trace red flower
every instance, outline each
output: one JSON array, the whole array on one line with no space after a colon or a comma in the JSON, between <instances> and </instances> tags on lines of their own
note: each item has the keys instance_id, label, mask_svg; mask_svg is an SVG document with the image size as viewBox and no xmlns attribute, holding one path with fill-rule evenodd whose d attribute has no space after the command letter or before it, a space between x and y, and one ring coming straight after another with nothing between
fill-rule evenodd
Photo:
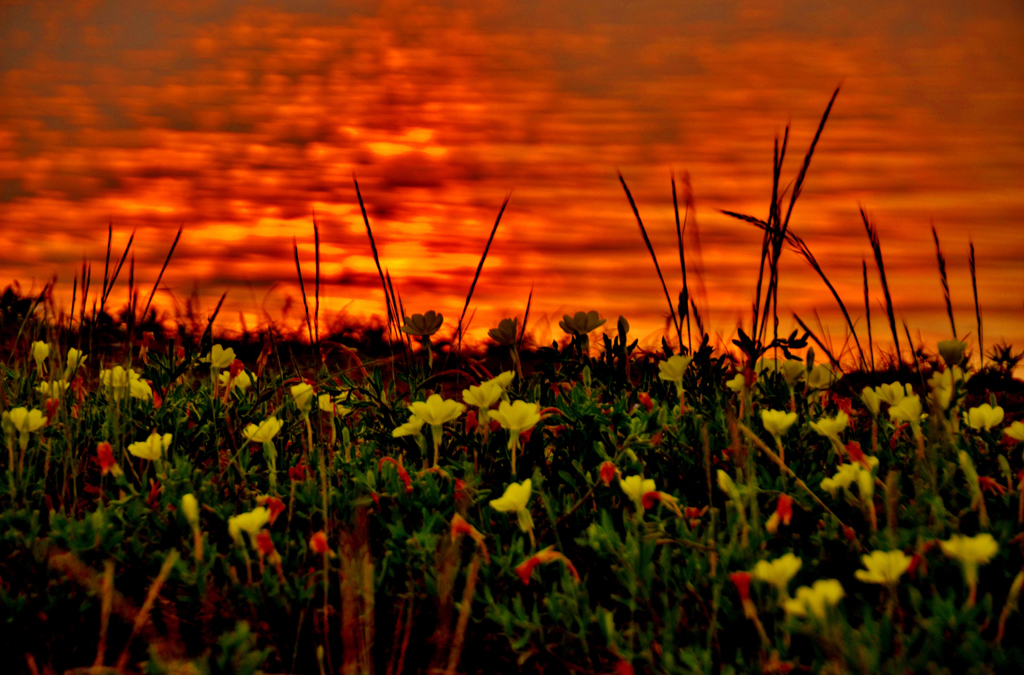
<instances>
[{"instance_id":1,"label":"red flower","mask_svg":"<svg viewBox=\"0 0 1024 675\"><path fill-rule=\"evenodd\" d=\"M160 492L162 492L162 485L158 482L151 478L150 480L151 488L147 502L151 509L156 509Z\"/></svg>"},{"instance_id":2,"label":"red flower","mask_svg":"<svg viewBox=\"0 0 1024 675\"><path fill-rule=\"evenodd\" d=\"M162 404L162 397L158 388L152 386L152 381L147 380L151 387L153 396L153 403L154 409L159 409Z\"/></svg>"},{"instance_id":3,"label":"red flower","mask_svg":"<svg viewBox=\"0 0 1024 675\"><path fill-rule=\"evenodd\" d=\"M184 346L178 345L175 349L175 356L177 361L182 361L185 357L185 351Z\"/></svg>"},{"instance_id":4,"label":"red flower","mask_svg":"<svg viewBox=\"0 0 1024 675\"><path fill-rule=\"evenodd\" d=\"M600 479L607 487L615 477L618 472L618 470L614 463L610 461L604 461L600 466Z\"/></svg>"},{"instance_id":5,"label":"red flower","mask_svg":"<svg viewBox=\"0 0 1024 675\"><path fill-rule=\"evenodd\" d=\"M908 423L901 422L895 426L890 442L890 448L895 450L904 429L908 427Z\"/></svg>"},{"instance_id":6,"label":"red flower","mask_svg":"<svg viewBox=\"0 0 1024 675\"><path fill-rule=\"evenodd\" d=\"M858 441L852 441L846 444L845 448L850 459L851 463L857 463L861 464L865 463L865 457L860 444Z\"/></svg>"},{"instance_id":7,"label":"red flower","mask_svg":"<svg viewBox=\"0 0 1024 675\"><path fill-rule=\"evenodd\" d=\"M48 427L50 423L56 419L56 415L59 407L60 401L56 398L51 398L46 400L46 410L47 420L46 424Z\"/></svg>"},{"instance_id":8,"label":"red flower","mask_svg":"<svg viewBox=\"0 0 1024 675\"><path fill-rule=\"evenodd\" d=\"M650 397L648 393L642 392L638 394L638 400L645 408L650 413L653 409L653 402Z\"/></svg>"},{"instance_id":9,"label":"red flower","mask_svg":"<svg viewBox=\"0 0 1024 675\"><path fill-rule=\"evenodd\" d=\"M256 545L260 556L272 554L275 550L270 531L265 529L259 532L256 538Z\"/></svg>"},{"instance_id":10,"label":"red flower","mask_svg":"<svg viewBox=\"0 0 1024 675\"><path fill-rule=\"evenodd\" d=\"M984 476L979 476L979 482L981 490L983 491L987 490L991 492L995 492L1002 496L1006 491L1006 487L1000 484L990 477Z\"/></svg>"},{"instance_id":11,"label":"red flower","mask_svg":"<svg viewBox=\"0 0 1024 675\"><path fill-rule=\"evenodd\" d=\"M751 573L742 571L740 572L734 572L729 575L730 579L736 588L741 600L745 602L750 601L750 586L752 578Z\"/></svg>"},{"instance_id":12,"label":"red flower","mask_svg":"<svg viewBox=\"0 0 1024 675\"><path fill-rule=\"evenodd\" d=\"M307 477L307 468L300 459L300 462L295 466L288 469L289 478L293 481L304 481Z\"/></svg>"},{"instance_id":13,"label":"red flower","mask_svg":"<svg viewBox=\"0 0 1024 675\"><path fill-rule=\"evenodd\" d=\"M772 516L767 521L765 527L768 532L774 533L780 524L789 525L791 521L793 513L792 508L793 498L785 494L781 494L778 499L776 509Z\"/></svg>"},{"instance_id":14,"label":"red flower","mask_svg":"<svg viewBox=\"0 0 1024 675\"><path fill-rule=\"evenodd\" d=\"M466 416L465 429L465 433L468 434L475 430L478 425L478 418L477 414L475 410L469 410Z\"/></svg>"},{"instance_id":15,"label":"red flower","mask_svg":"<svg viewBox=\"0 0 1024 675\"><path fill-rule=\"evenodd\" d=\"M634 675L634 668L630 662L623 660L621 660L616 663L614 675Z\"/></svg>"},{"instance_id":16,"label":"red flower","mask_svg":"<svg viewBox=\"0 0 1024 675\"><path fill-rule=\"evenodd\" d=\"M684 513L684 517L687 518L690 528L696 528L700 522L700 518L708 512L708 505L702 508L690 507L685 507L683 511Z\"/></svg>"},{"instance_id":17,"label":"red flower","mask_svg":"<svg viewBox=\"0 0 1024 675\"><path fill-rule=\"evenodd\" d=\"M102 476L112 471L117 475L119 468L116 463L113 453L112 447L109 442L102 442L97 445L97 460L100 465Z\"/></svg>"},{"instance_id":18,"label":"red flower","mask_svg":"<svg viewBox=\"0 0 1024 675\"><path fill-rule=\"evenodd\" d=\"M856 539L856 534L855 530L851 527L847 526L843 526L843 531L845 536L848 540L852 542Z\"/></svg>"},{"instance_id":19,"label":"red flower","mask_svg":"<svg viewBox=\"0 0 1024 675\"><path fill-rule=\"evenodd\" d=\"M236 358L231 362L229 369L229 376L232 380L238 376L244 369L244 365L241 360Z\"/></svg>"},{"instance_id":20,"label":"red flower","mask_svg":"<svg viewBox=\"0 0 1024 675\"><path fill-rule=\"evenodd\" d=\"M455 514L451 522L451 536L452 542L456 541L458 535L464 534L471 537L481 549L485 562L489 564L490 560L488 551L484 542L484 535L469 523L459 514Z\"/></svg>"},{"instance_id":21,"label":"red flower","mask_svg":"<svg viewBox=\"0 0 1024 675\"><path fill-rule=\"evenodd\" d=\"M273 496L264 495L257 498L257 504L264 506L269 510L269 521L270 525L273 525L276 519L286 508L282 500Z\"/></svg>"},{"instance_id":22,"label":"red flower","mask_svg":"<svg viewBox=\"0 0 1024 675\"><path fill-rule=\"evenodd\" d=\"M413 490L410 477L407 471L400 462L390 457L383 457L380 461L378 467L378 473L381 473L384 463L392 463L396 468L399 477L405 485L406 494L412 494Z\"/></svg>"},{"instance_id":23,"label":"red flower","mask_svg":"<svg viewBox=\"0 0 1024 675\"><path fill-rule=\"evenodd\" d=\"M520 437L522 440L523 445L529 442L533 431L536 427L532 427L525 430L520 431Z\"/></svg>"},{"instance_id":24,"label":"red flower","mask_svg":"<svg viewBox=\"0 0 1024 675\"><path fill-rule=\"evenodd\" d=\"M467 484L461 479L456 478L455 481L454 496L456 501L460 501L466 498L466 494L465 489Z\"/></svg>"},{"instance_id":25,"label":"red flower","mask_svg":"<svg viewBox=\"0 0 1024 675\"><path fill-rule=\"evenodd\" d=\"M573 564L562 554L554 550L554 546L549 546L523 561L523 562L516 566L515 571L524 585L529 585L530 578L535 567L540 564L546 564L560 559L577 582L581 579Z\"/></svg>"},{"instance_id":26,"label":"red flower","mask_svg":"<svg viewBox=\"0 0 1024 675\"><path fill-rule=\"evenodd\" d=\"M313 534L309 541L310 550L314 553L318 554L322 554L328 551L328 544L325 532L323 530Z\"/></svg>"}]
</instances>

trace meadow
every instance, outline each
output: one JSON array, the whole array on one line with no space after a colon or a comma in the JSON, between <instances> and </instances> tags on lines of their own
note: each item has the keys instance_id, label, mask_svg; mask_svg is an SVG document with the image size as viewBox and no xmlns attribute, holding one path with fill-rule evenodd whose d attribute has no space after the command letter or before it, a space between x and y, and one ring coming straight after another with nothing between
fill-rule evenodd
<instances>
[{"instance_id":1,"label":"meadow","mask_svg":"<svg viewBox=\"0 0 1024 675\"><path fill-rule=\"evenodd\" d=\"M70 312L60 312L49 295L2 297L0 405L5 446L0 511L0 644L9 672L44 673L679 673L1018 673L1024 663L1019 599L1024 579L1024 386L1012 373L1021 356L1006 344L983 350L981 307L975 304L976 347L959 339L950 307L951 339L932 346L903 342L889 301L887 343L862 331L789 221L813 155L812 145L791 188L781 186L786 137L776 146L775 187L767 220L733 213L765 231L751 319L728 350L713 347L685 284L673 303L625 178L622 183L665 291L673 326L657 350L640 349L624 316L611 325L593 310L563 317L563 341L537 346L528 335L529 310L492 327L487 344L472 350L461 341L472 289L457 323L431 311L407 312L382 273L387 321L320 335L319 280L301 280L306 322L299 336L270 325L233 341L215 337L215 313L171 330L143 306L129 268L128 304L116 317L105 310L129 251L107 261L98 293L84 267ZM785 250L804 257L833 291L849 326L849 340L840 350L809 330L778 335L778 259ZM865 215L880 280L885 284L881 242ZM678 228L683 280L685 209ZM941 251L935 238L941 279L947 288Z\"/></svg>"}]
</instances>

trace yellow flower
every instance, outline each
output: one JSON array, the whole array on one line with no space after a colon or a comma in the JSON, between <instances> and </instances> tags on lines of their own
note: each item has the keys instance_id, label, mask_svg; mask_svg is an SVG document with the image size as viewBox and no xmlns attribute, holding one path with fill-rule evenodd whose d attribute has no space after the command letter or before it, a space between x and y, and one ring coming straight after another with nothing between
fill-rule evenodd
<instances>
[{"instance_id":1,"label":"yellow flower","mask_svg":"<svg viewBox=\"0 0 1024 675\"><path fill-rule=\"evenodd\" d=\"M36 389L44 398L51 399L49 398L59 399L69 386L69 382L59 381L55 381L51 383L46 381L42 381L37 385Z\"/></svg>"},{"instance_id":2,"label":"yellow flower","mask_svg":"<svg viewBox=\"0 0 1024 675\"><path fill-rule=\"evenodd\" d=\"M788 599L783 602L783 608L786 613L794 616L805 617L808 611L820 620L825 618L828 607L834 607L845 596L845 592L839 581L835 579L826 579L813 582L812 587L802 586L796 589L795 599Z\"/></svg>"},{"instance_id":3,"label":"yellow flower","mask_svg":"<svg viewBox=\"0 0 1024 675\"><path fill-rule=\"evenodd\" d=\"M1004 434L1017 441L1024 441L1024 423L1015 420L1012 424L1004 429Z\"/></svg>"},{"instance_id":4,"label":"yellow flower","mask_svg":"<svg viewBox=\"0 0 1024 675\"><path fill-rule=\"evenodd\" d=\"M744 375L738 373L731 379L726 382L725 386L731 391L739 393L746 384Z\"/></svg>"},{"instance_id":5,"label":"yellow flower","mask_svg":"<svg viewBox=\"0 0 1024 675\"><path fill-rule=\"evenodd\" d=\"M424 424L424 420L412 414L409 420L393 430L393 436L394 438L420 434Z\"/></svg>"},{"instance_id":6,"label":"yellow flower","mask_svg":"<svg viewBox=\"0 0 1024 675\"><path fill-rule=\"evenodd\" d=\"M765 430L774 436L780 436L785 434L792 425L797 421L798 417L797 413L774 410L761 410L761 417Z\"/></svg>"},{"instance_id":7,"label":"yellow flower","mask_svg":"<svg viewBox=\"0 0 1024 675\"><path fill-rule=\"evenodd\" d=\"M126 370L122 366L118 365L111 369L105 369L100 372L100 379L103 390L115 401L120 401L127 392L132 398L147 399L152 399L152 391L148 383L142 380L139 374L130 368Z\"/></svg>"},{"instance_id":8,"label":"yellow flower","mask_svg":"<svg viewBox=\"0 0 1024 675\"><path fill-rule=\"evenodd\" d=\"M404 324L400 329L403 332L410 335L422 337L428 337L436 333L440 328L443 323L443 315L436 313L431 309L424 314L414 314L406 320Z\"/></svg>"},{"instance_id":9,"label":"yellow flower","mask_svg":"<svg viewBox=\"0 0 1024 675\"><path fill-rule=\"evenodd\" d=\"M68 382L87 357L79 350L71 347L68 351L66 362L66 366L63 379Z\"/></svg>"},{"instance_id":10,"label":"yellow flower","mask_svg":"<svg viewBox=\"0 0 1024 675\"><path fill-rule=\"evenodd\" d=\"M813 367L807 375L807 379L808 387L812 390L817 390L824 389L830 386L834 377L833 371L827 366L823 364L818 364Z\"/></svg>"},{"instance_id":11,"label":"yellow flower","mask_svg":"<svg viewBox=\"0 0 1024 675\"><path fill-rule=\"evenodd\" d=\"M241 532L244 531L248 533L253 544L255 547L255 539L262 527L268 523L270 515L268 509L262 506L258 506L249 512L232 516L228 520L228 524L229 534L236 543L242 546Z\"/></svg>"},{"instance_id":12,"label":"yellow flower","mask_svg":"<svg viewBox=\"0 0 1024 675\"><path fill-rule=\"evenodd\" d=\"M931 398L944 410L950 407L954 386L959 384L958 395L963 395L963 386L969 378L958 365L943 371L933 373L928 383L931 389Z\"/></svg>"},{"instance_id":13,"label":"yellow flower","mask_svg":"<svg viewBox=\"0 0 1024 675\"><path fill-rule=\"evenodd\" d=\"M514 378L514 371L504 371L490 380L489 380L482 384L493 383L495 384L504 391L508 388Z\"/></svg>"},{"instance_id":14,"label":"yellow flower","mask_svg":"<svg viewBox=\"0 0 1024 675\"><path fill-rule=\"evenodd\" d=\"M270 441L279 432L282 427L281 422L275 415L267 418L258 425L251 423L243 430L243 435L253 443L264 443Z\"/></svg>"},{"instance_id":15,"label":"yellow flower","mask_svg":"<svg viewBox=\"0 0 1024 675\"><path fill-rule=\"evenodd\" d=\"M345 407L341 404L347 400L348 395L344 394L333 398L328 394L322 394L318 396L318 405L319 409L337 416L342 417L352 412L352 408Z\"/></svg>"},{"instance_id":16,"label":"yellow flower","mask_svg":"<svg viewBox=\"0 0 1024 675\"><path fill-rule=\"evenodd\" d=\"M182 512L189 524L196 528L199 524L199 504L197 499L192 492L183 496L181 500L181 506Z\"/></svg>"},{"instance_id":17,"label":"yellow flower","mask_svg":"<svg viewBox=\"0 0 1024 675\"><path fill-rule=\"evenodd\" d=\"M19 407L10 410L9 415L10 420L16 430L24 434L32 433L36 431L46 424L47 419L40 410L36 409L29 410L25 407Z\"/></svg>"},{"instance_id":18,"label":"yellow flower","mask_svg":"<svg viewBox=\"0 0 1024 675\"><path fill-rule=\"evenodd\" d=\"M659 362L659 379L674 382L678 385L681 385L686 370L692 360L691 356L674 355L663 361Z\"/></svg>"},{"instance_id":19,"label":"yellow flower","mask_svg":"<svg viewBox=\"0 0 1024 675\"><path fill-rule=\"evenodd\" d=\"M588 313L578 312L572 317L567 314L563 316L563 320L559 322L559 325L565 332L575 336L584 336L596 329L605 323L607 319L599 318L598 311L592 311Z\"/></svg>"},{"instance_id":20,"label":"yellow flower","mask_svg":"<svg viewBox=\"0 0 1024 675\"><path fill-rule=\"evenodd\" d=\"M753 576L776 587L783 595L787 595L787 587L789 582L802 566L802 560L790 552L770 562L763 560L758 562L752 571Z\"/></svg>"},{"instance_id":21,"label":"yellow flower","mask_svg":"<svg viewBox=\"0 0 1024 675\"><path fill-rule=\"evenodd\" d=\"M862 555L861 559L866 570L855 570L856 578L866 583L893 585L897 583L900 577L910 566L911 558L906 556L901 550L889 551L876 550L868 554Z\"/></svg>"},{"instance_id":22,"label":"yellow flower","mask_svg":"<svg viewBox=\"0 0 1024 675\"><path fill-rule=\"evenodd\" d=\"M873 476L869 470L859 463L845 463L837 466L837 473L822 480L820 484L821 488L827 491L834 497L838 489L847 489L856 481L862 492L862 497L870 497L864 491L869 490L873 494ZM866 461L873 467L879 465L876 457L865 456Z\"/></svg>"},{"instance_id":23,"label":"yellow flower","mask_svg":"<svg viewBox=\"0 0 1024 675\"><path fill-rule=\"evenodd\" d=\"M220 370L229 368L236 357L232 347L225 349L219 343L212 346L211 353L201 359L204 362L209 362L213 368Z\"/></svg>"},{"instance_id":24,"label":"yellow flower","mask_svg":"<svg viewBox=\"0 0 1024 675\"><path fill-rule=\"evenodd\" d=\"M870 387L864 387L860 397L862 401L869 410L873 416L877 416L879 412L881 400L875 390Z\"/></svg>"},{"instance_id":25,"label":"yellow flower","mask_svg":"<svg viewBox=\"0 0 1024 675\"><path fill-rule=\"evenodd\" d=\"M620 477L619 482L620 487L625 494L633 501L637 511L642 513L644 510L642 504L642 499L643 495L656 490L655 481L652 479L644 479L638 474L633 476L629 476L624 479Z\"/></svg>"},{"instance_id":26,"label":"yellow flower","mask_svg":"<svg viewBox=\"0 0 1024 675\"><path fill-rule=\"evenodd\" d=\"M968 344L959 340L955 339L951 340L938 341L938 351L948 367L952 367L961 365L965 351Z\"/></svg>"},{"instance_id":27,"label":"yellow flower","mask_svg":"<svg viewBox=\"0 0 1024 675\"><path fill-rule=\"evenodd\" d=\"M738 503L740 500L740 496L734 482L726 471L719 469L717 472L717 484L724 493Z\"/></svg>"},{"instance_id":28,"label":"yellow flower","mask_svg":"<svg viewBox=\"0 0 1024 675\"><path fill-rule=\"evenodd\" d=\"M497 328L493 328L488 331L488 336L495 340L501 346L512 346L516 343L517 337L518 317L510 319L506 318L501 320Z\"/></svg>"},{"instance_id":29,"label":"yellow flower","mask_svg":"<svg viewBox=\"0 0 1024 675\"><path fill-rule=\"evenodd\" d=\"M839 441L838 435L846 428L849 420L848 416L844 411L839 411L835 417L824 417L814 422L809 423L811 427L820 435L834 440Z\"/></svg>"},{"instance_id":30,"label":"yellow flower","mask_svg":"<svg viewBox=\"0 0 1024 675\"><path fill-rule=\"evenodd\" d=\"M977 570L979 565L988 563L998 551L998 544L992 535L988 533L983 533L972 537L965 537L958 534L953 535L949 540L939 542L944 554L959 561L962 565L965 577L969 586L977 583Z\"/></svg>"},{"instance_id":31,"label":"yellow flower","mask_svg":"<svg viewBox=\"0 0 1024 675\"><path fill-rule=\"evenodd\" d=\"M968 422L971 428L989 430L1003 422L1004 412L1002 408L998 406L994 407L987 403L977 407L970 408L968 412Z\"/></svg>"},{"instance_id":32,"label":"yellow flower","mask_svg":"<svg viewBox=\"0 0 1024 675\"><path fill-rule=\"evenodd\" d=\"M903 398L889 408L889 415L891 419L903 421L908 423L916 429L920 424L922 412L920 397L916 395L910 395Z\"/></svg>"},{"instance_id":33,"label":"yellow flower","mask_svg":"<svg viewBox=\"0 0 1024 675\"><path fill-rule=\"evenodd\" d=\"M489 415L510 432L509 449L517 445L520 433L533 427L540 421L539 406L535 403L518 400L511 404L502 400L498 410L489 412Z\"/></svg>"},{"instance_id":34,"label":"yellow flower","mask_svg":"<svg viewBox=\"0 0 1024 675\"><path fill-rule=\"evenodd\" d=\"M905 396L909 396L913 394L911 385L894 382L893 383L885 384L875 388L874 391L878 398L891 406L899 403Z\"/></svg>"},{"instance_id":35,"label":"yellow flower","mask_svg":"<svg viewBox=\"0 0 1024 675\"><path fill-rule=\"evenodd\" d=\"M253 378L244 370L240 371L236 377L232 379L229 371L225 370L218 375L218 382L220 387L225 388L230 384L232 388L241 391L248 389L253 383Z\"/></svg>"},{"instance_id":36,"label":"yellow flower","mask_svg":"<svg viewBox=\"0 0 1024 675\"><path fill-rule=\"evenodd\" d=\"M486 410L496 403L501 398L502 388L493 380L483 382L480 386L471 386L467 389L463 390L463 399L467 404Z\"/></svg>"},{"instance_id":37,"label":"yellow flower","mask_svg":"<svg viewBox=\"0 0 1024 675\"><path fill-rule=\"evenodd\" d=\"M172 439L172 434L168 433L163 435L154 432L144 441L136 442L129 445L128 448L129 453L140 458L150 460L158 460L162 458L164 453L171 443Z\"/></svg>"},{"instance_id":38,"label":"yellow flower","mask_svg":"<svg viewBox=\"0 0 1024 675\"><path fill-rule=\"evenodd\" d=\"M527 479L520 483L511 483L506 489L502 497L490 501L490 506L498 511L509 513L516 512L520 529L525 532L532 531L533 524L531 514L526 508L531 496L532 488L531 479Z\"/></svg>"},{"instance_id":39,"label":"yellow flower","mask_svg":"<svg viewBox=\"0 0 1024 675\"><path fill-rule=\"evenodd\" d=\"M303 382L290 387L290 392L299 411L304 417L308 415L310 410L314 392L312 386L307 383Z\"/></svg>"},{"instance_id":40,"label":"yellow flower","mask_svg":"<svg viewBox=\"0 0 1024 675\"><path fill-rule=\"evenodd\" d=\"M411 403L409 407L412 413L433 427L442 425L459 417L465 410L465 405L449 399L444 399L438 394L432 394L425 403L419 401Z\"/></svg>"},{"instance_id":41,"label":"yellow flower","mask_svg":"<svg viewBox=\"0 0 1024 675\"><path fill-rule=\"evenodd\" d=\"M50 347L46 342L40 341L34 341L31 346L31 353L33 358L36 362L39 372L43 373L44 363L49 356L50 352Z\"/></svg>"}]
</instances>

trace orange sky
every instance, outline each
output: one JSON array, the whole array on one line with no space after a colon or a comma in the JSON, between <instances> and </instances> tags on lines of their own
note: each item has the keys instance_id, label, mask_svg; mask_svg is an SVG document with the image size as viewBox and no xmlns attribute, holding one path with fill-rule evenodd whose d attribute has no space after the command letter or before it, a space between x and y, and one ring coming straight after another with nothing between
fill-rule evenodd
<instances>
[{"instance_id":1,"label":"orange sky","mask_svg":"<svg viewBox=\"0 0 1024 675\"><path fill-rule=\"evenodd\" d=\"M843 83L790 226L805 239L863 326L861 260L872 256L857 210L863 204L878 225L897 315L932 342L949 334L929 226L934 221L947 258L958 332L975 332L967 252L969 239L976 245L986 342L1024 342L1024 236L1019 222L1024 205L1024 16L1020 3L758 2L223 2L164 1L158 3L0 2L0 286L14 280L37 289L56 273L59 297L67 297L84 256L102 271L107 223L113 221L116 252L135 229L136 277L148 292L180 223L186 230L156 299L169 312L196 288L208 308L228 290L223 327L231 327L241 310L255 326L261 306L278 320L286 297L299 298L291 246L296 237L308 279L313 272L312 210L320 221L325 313L380 314L384 303L351 180L358 176L380 252L409 313L435 309L454 325L501 201L513 194L474 296L476 336L505 316L521 315L532 283L531 326L541 338L560 337L560 314L595 309L613 323L623 313L641 338L655 338L665 324L666 301L615 171L621 171L637 200L673 296L680 286L669 176L689 171L697 206L702 261L707 325L727 338L750 316L761 234L719 213L721 208L766 217L770 198L772 138L793 124L785 180L793 179L833 88ZM781 327L789 332L793 310L812 323L814 308L839 344L844 330L829 292L803 261L787 251L782 264ZM877 274L870 265L875 338L886 336ZM124 303L127 274L111 297Z\"/></svg>"}]
</instances>

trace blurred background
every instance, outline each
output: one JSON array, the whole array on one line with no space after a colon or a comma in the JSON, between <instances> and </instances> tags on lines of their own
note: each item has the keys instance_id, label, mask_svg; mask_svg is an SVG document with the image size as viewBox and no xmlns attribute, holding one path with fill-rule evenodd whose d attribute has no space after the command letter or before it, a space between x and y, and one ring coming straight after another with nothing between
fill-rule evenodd
<instances>
[{"instance_id":1,"label":"blurred background","mask_svg":"<svg viewBox=\"0 0 1024 675\"><path fill-rule=\"evenodd\" d=\"M561 336L560 315L597 309L612 330L621 313L644 344L658 344L666 326L668 305L616 172L620 170L638 203L673 299L681 287L670 177L689 175L694 204L686 234L689 287L715 340L733 338L739 321L749 325L761 245L761 232L720 212L727 209L766 218L771 197L773 141L792 125L782 184L793 181L834 88L842 84L791 220L847 303L860 331L865 326L861 262L867 259L875 338L887 343L881 288L858 208L864 207L878 227L897 319L930 344L950 336L930 227L935 224L947 261L958 333L976 341L967 245L974 241L987 347L998 340L1024 343L1024 49L1024 5L1016 1L956 2L564 1L383 2L167 0L131 3L86 0L58 3L0 1L0 286L17 281L25 294L56 278L57 301L67 303L84 258L92 263L94 291L102 274L109 223L116 256L134 231L135 278L146 298L180 224L185 230L154 302L169 320L194 293L204 316L228 292L217 326L226 330L303 320L291 242L297 242L310 295L314 270L313 213L320 227L322 327L341 316L353 321L384 313L383 295L351 179L358 177L380 255L408 313L439 310L453 329L502 200L512 194L474 294L470 335L481 339L502 317L521 316L533 286L529 331L542 343ZM828 290L806 262L787 250L781 266L780 328L789 333L793 312L843 345L844 323ZM127 300L126 269L110 298L116 310Z\"/></svg>"}]
</instances>

